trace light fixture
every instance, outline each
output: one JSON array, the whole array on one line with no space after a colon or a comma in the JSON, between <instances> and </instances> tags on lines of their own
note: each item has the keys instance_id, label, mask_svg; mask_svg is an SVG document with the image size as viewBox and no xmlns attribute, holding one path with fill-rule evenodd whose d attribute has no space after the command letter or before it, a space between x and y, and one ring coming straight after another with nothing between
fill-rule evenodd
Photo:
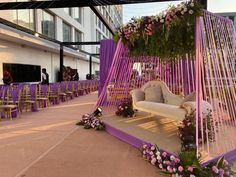
<instances>
[{"instance_id":1,"label":"light fixture","mask_svg":"<svg viewBox=\"0 0 236 177\"><path fill-rule=\"evenodd\" d=\"M37 37L39 37L39 34L37 33L33 34Z\"/></svg>"},{"instance_id":2,"label":"light fixture","mask_svg":"<svg viewBox=\"0 0 236 177\"><path fill-rule=\"evenodd\" d=\"M94 116L98 117L102 116L102 108L101 107L97 107L95 111L93 113Z\"/></svg>"}]
</instances>

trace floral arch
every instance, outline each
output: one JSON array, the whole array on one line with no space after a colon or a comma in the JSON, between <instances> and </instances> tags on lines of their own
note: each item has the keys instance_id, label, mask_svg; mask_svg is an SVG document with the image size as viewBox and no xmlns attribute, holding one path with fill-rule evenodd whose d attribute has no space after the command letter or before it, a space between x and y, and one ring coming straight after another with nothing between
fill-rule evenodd
<instances>
[{"instance_id":1,"label":"floral arch","mask_svg":"<svg viewBox=\"0 0 236 177\"><path fill-rule=\"evenodd\" d=\"M196 132L195 133L195 141L197 149L205 159L209 160L224 155L229 159L236 159L236 142L234 136L236 133L236 87L235 83L236 79L236 70L235 66L236 54L236 33L232 21L226 18L221 17L202 9L200 4L195 1L190 1L181 4L176 7L171 7L166 11L156 16L138 18L134 19L125 26L121 28L117 34L116 38L118 42L111 66L97 103L98 106L111 106L119 104L123 100L130 97L129 93L132 89L139 88L147 82L158 78L165 82L173 93L178 94L187 95L195 90L196 93L196 110L194 111ZM202 113L203 105L203 100L209 103L212 108L208 113L211 118L205 119L206 115Z\"/></svg>"}]
</instances>

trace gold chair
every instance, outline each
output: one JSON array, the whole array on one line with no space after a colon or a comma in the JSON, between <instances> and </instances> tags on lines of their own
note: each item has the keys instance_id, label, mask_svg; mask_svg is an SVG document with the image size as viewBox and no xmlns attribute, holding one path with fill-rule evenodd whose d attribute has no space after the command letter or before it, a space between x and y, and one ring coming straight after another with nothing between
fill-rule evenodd
<instances>
[{"instance_id":1,"label":"gold chair","mask_svg":"<svg viewBox=\"0 0 236 177\"><path fill-rule=\"evenodd\" d=\"M73 96L73 91L70 91L69 88L69 83L66 83L66 91L65 92L67 97L71 99L73 99L74 95Z\"/></svg>"},{"instance_id":2,"label":"gold chair","mask_svg":"<svg viewBox=\"0 0 236 177\"><path fill-rule=\"evenodd\" d=\"M14 104L9 104L12 103L13 103L11 95L12 88L10 87L8 87L6 92L5 90L2 97L2 100L0 102L0 117L2 117L2 114L4 118L10 118L12 121L12 115L15 111L16 115L16 117L18 116L17 111L18 113L18 106Z\"/></svg>"},{"instance_id":3,"label":"gold chair","mask_svg":"<svg viewBox=\"0 0 236 177\"><path fill-rule=\"evenodd\" d=\"M42 89L42 85L38 84L40 85L37 85L36 94L35 92L35 97L37 108L44 108L50 106L49 95L49 86L43 85L46 87L47 87L46 95L44 95Z\"/></svg>"},{"instance_id":4,"label":"gold chair","mask_svg":"<svg viewBox=\"0 0 236 177\"><path fill-rule=\"evenodd\" d=\"M61 85L58 85L58 94L61 101L63 102L67 101L67 94L64 92L62 92Z\"/></svg>"},{"instance_id":5,"label":"gold chair","mask_svg":"<svg viewBox=\"0 0 236 177\"><path fill-rule=\"evenodd\" d=\"M21 106L22 112L24 109L27 113L29 107L30 112L32 110L32 106L33 108L36 104L36 110L37 108L36 102L32 99L30 92L30 90L29 85L25 85L22 91L21 96Z\"/></svg>"},{"instance_id":6,"label":"gold chair","mask_svg":"<svg viewBox=\"0 0 236 177\"><path fill-rule=\"evenodd\" d=\"M54 104L58 104L60 100L59 95L59 91L57 86L50 85L49 88L49 99L50 105L51 103ZM56 88L51 88L54 87Z\"/></svg>"}]
</instances>

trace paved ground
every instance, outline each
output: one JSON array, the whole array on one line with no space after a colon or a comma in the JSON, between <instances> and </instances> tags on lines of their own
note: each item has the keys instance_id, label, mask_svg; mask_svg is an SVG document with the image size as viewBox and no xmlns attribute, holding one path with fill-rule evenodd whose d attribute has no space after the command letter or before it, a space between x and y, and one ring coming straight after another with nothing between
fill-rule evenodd
<instances>
[{"instance_id":1,"label":"paved ground","mask_svg":"<svg viewBox=\"0 0 236 177\"><path fill-rule=\"evenodd\" d=\"M128 177L159 176L158 171L148 163L142 159L138 150L125 143L120 141L104 132L97 132L78 128L75 124L81 117L82 114L93 111L93 106L96 100L96 94L90 94L50 108L44 109L36 113L24 113L19 118L12 121L6 120L0 122L0 177L11 177L22 176L33 177L81 177L112 177Z\"/></svg>"},{"instance_id":2,"label":"paved ground","mask_svg":"<svg viewBox=\"0 0 236 177\"><path fill-rule=\"evenodd\" d=\"M72 134L62 143L53 150L24 173L23 173L22 177L159 177L158 170L141 158L140 153L138 150L127 144L116 139L105 132L97 132L83 129L79 129Z\"/></svg>"}]
</instances>

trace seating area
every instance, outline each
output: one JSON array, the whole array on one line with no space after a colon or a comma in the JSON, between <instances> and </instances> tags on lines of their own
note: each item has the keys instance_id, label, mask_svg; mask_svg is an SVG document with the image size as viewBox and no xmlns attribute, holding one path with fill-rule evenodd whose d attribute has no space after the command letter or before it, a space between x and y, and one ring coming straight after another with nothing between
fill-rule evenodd
<instances>
[{"instance_id":1,"label":"seating area","mask_svg":"<svg viewBox=\"0 0 236 177\"><path fill-rule=\"evenodd\" d=\"M196 109L196 93L194 92L191 93L184 98L184 97L180 95L176 95L171 92L165 82L158 80L154 80L156 81L151 81L146 83L141 89L135 89L131 91L131 92L134 110L135 109L160 116L166 117L174 120L181 121L194 110ZM204 105L204 109L203 107L202 110L206 115L211 109L212 111L212 106L207 102L206 101L202 101L202 105Z\"/></svg>"},{"instance_id":2,"label":"seating area","mask_svg":"<svg viewBox=\"0 0 236 177\"><path fill-rule=\"evenodd\" d=\"M70 81L58 83L50 83L49 85L35 84L20 83L9 86L4 85L0 85L0 115L1 119L6 119L6 118L10 119L19 117L22 113L30 111L35 112L41 109L55 105L68 101L76 97L83 95L88 94L97 90L98 88L98 80L85 80L83 81Z\"/></svg>"}]
</instances>

